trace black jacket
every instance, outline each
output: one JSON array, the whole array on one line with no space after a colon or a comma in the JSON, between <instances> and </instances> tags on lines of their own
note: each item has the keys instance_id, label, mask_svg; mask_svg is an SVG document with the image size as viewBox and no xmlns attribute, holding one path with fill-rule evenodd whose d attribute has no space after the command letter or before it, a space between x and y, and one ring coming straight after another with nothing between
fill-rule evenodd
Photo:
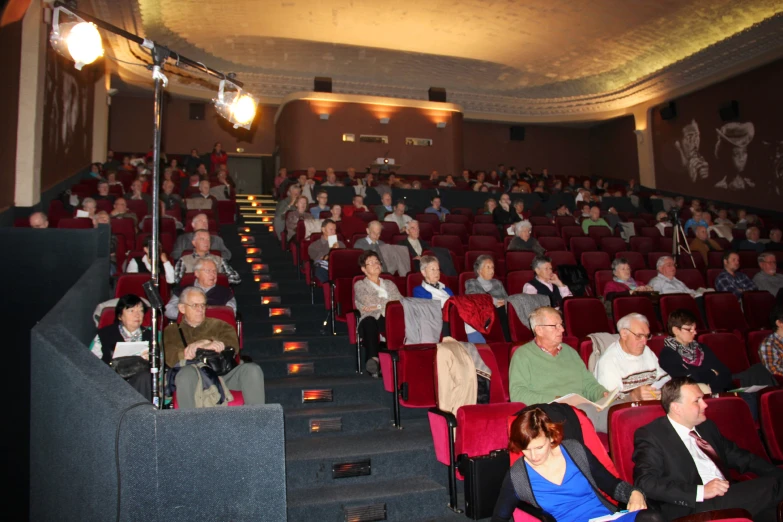
<instances>
[{"instance_id":1,"label":"black jacket","mask_svg":"<svg viewBox=\"0 0 783 522\"><path fill-rule=\"evenodd\" d=\"M704 354L704 359L699 367L686 364L680 354L665 346L659 356L659 366L672 377L679 377L688 376L697 382L709 385L712 392L717 393L726 391L734 387L731 371L714 354L707 346L700 344Z\"/></svg>"}]
</instances>

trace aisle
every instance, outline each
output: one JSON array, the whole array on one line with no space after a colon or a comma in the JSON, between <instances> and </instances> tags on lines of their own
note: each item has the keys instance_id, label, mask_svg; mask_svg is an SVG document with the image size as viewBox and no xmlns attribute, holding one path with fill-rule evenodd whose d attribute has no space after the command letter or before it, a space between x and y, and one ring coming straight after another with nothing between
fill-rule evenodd
<instances>
[{"instance_id":1,"label":"aisle","mask_svg":"<svg viewBox=\"0 0 783 522\"><path fill-rule=\"evenodd\" d=\"M339 324L337 336L321 334L325 313L322 291L316 292L315 305L311 304L310 292L303 279L298 279L290 254L282 251L259 210L272 216L275 203L261 195L252 209L248 200L241 201L240 234L247 230L245 241L235 232L225 236L226 244L234 253L233 265L241 274L244 282L235 289L239 309L243 317L244 352L262 366L266 380L267 402L282 404L285 412L286 436L287 495L289 521L386 520L398 521L465 520L465 516L452 514L445 506L448 500L446 467L436 461L425 410L403 410L403 431L392 427L391 395L383 391L382 381L355 372L355 349L349 344L345 325ZM264 299L280 298L280 304L263 304ZM252 265L257 265L261 273L252 274ZM269 285L264 291L258 285Z\"/></svg>"}]
</instances>

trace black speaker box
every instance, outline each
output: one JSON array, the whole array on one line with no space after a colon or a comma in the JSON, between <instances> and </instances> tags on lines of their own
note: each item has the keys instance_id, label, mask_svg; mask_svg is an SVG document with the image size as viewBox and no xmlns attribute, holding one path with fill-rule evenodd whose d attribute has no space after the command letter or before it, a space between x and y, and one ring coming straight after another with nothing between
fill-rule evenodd
<instances>
[{"instance_id":1,"label":"black speaker box","mask_svg":"<svg viewBox=\"0 0 783 522\"><path fill-rule=\"evenodd\" d=\"M669 104L661 108L660 111L661 118L664 120L671 120L677 117L676 105L675 102L669 102Z\"/></svg>"},{"instance_id":2,"label":"black speaker box","mask_svg":"<svg viewBox=\"0 0 783 522\"><path fill-rule=\"evenodd\" d=\"M719 110L720 119L725 122L739 120L739 103L735 100L731 100L731 101L721 106Z\"/></svg>"},{"instance_id":3,"label":"black speaker box","mask_svg":"<svg viewBox=\"0 0 783 522\"><path fill-rule=\"evenodd\" d=\"M510 126L510 141L525 141L525 126Z\"/></svg>"},{"instance_id":4,"label":"black speaker box","mask_svg":"<svg viewBox=\"0 0 783 522\"><path fill-rule=\"evenodd\" d=\"M332 93L332 79L328 77L314 77L314 91L319 92Z\"/></svg>"},{"instance_id":5,"label":"black speaker box","mask_svg":"<svg viewBox=\"0 0 783 522\"><path fill-rule=\"evenodd\" d=\"M429 101L438 102L446 102L446 96L447 96L445 88L436 87L432 87L428 89Z\"/></svg>"},{"instance_id":6,"label":"black speaker box","mask_svg":"<svg viewBox=\"0 0 783 522\"><path fill-rule=\"evenodd\" d=\"M201 120L201 121L205 120L205 103L189 103L189 119L192 120Z\"/></svg>"}]
</instances>

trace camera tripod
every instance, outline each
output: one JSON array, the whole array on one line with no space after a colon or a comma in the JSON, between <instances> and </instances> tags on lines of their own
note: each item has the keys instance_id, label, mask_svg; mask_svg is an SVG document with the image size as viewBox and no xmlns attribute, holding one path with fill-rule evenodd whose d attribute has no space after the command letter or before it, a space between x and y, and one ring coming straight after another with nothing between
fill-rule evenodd
<instances>
[{"instance_id":1,"label":"camera tripod","mask_svg":"<svg viewBox=\"0 0 783 522\"><path fill-rule=\"evenodd\" d=\"M693 268L697 268L696 264L694 259L683 227L679 219L677 219L672 223L673 231L673 240L672 253L675 263L677 263L680 254L687 253L690 258Z\"/></svg>"}]
</instances>

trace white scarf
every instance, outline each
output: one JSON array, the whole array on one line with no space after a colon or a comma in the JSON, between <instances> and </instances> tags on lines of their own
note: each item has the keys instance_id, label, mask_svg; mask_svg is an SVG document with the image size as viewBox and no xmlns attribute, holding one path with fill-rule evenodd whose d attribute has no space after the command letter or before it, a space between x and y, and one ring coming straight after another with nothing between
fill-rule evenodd
<instances>
[{"instance_id":1,"label":"white scarf","mask_svg":"<svg viewBox=\"0 0 783 522\"><path fill-rule=\"evenodd\" d=\"M378 280L381 284L377 284L368 278L366 278L369 283L375 288L378 293L378 297L382 299L388 299L389 297L388 292L387 290L383 288L382 284L382 280Z\"/></svg>"},{"instance_id":2,"label":"white scarf","mask_svg":"<svg viewBox=\"0 0 783 522\"><path fill-rule=\"evenodd\" d=\"M439 300L441 303L441 307L444 307L445 303L451 296L445 292L445 284L442 288L440 282L433 285L425 281L422 285L426 285L425 289L431 293L433 300Z\"/></svg>"}]
</instances>

